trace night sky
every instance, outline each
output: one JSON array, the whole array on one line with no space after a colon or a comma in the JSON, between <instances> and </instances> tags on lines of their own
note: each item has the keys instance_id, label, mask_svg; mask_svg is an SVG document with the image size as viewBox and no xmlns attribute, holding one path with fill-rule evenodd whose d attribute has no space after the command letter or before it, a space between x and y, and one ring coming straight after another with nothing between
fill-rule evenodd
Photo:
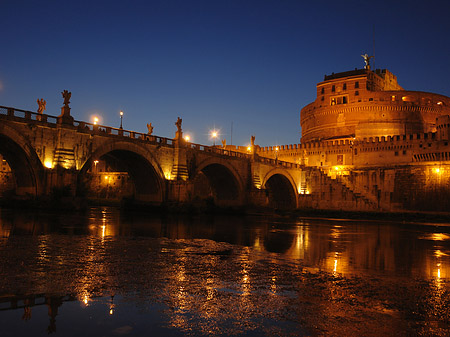
<instances>
[{"instance_id":1,"label":"night sky","mask_svg":"<svg viewBox=\"0 0 450 337\"><path fill-rule=\"evenodd\" d=\"M101 116L101 124L118 127L120 123L119 111L124 110L123 127L129 130L147 132L146 124L151 121L156 135L173 138L176 130L175 121L179 115L183 120L183 131L190 134L194 143L211 144L208 134L214 127L220 131L220 138L231 144L231 125L233 125L232 144L248 145L251 135L256 135L256 144L263 146L298 143L300 136L299 113L301 108L314 100L316 83L322 81L324 75L363 67L362 54L375 54L375 67L390 69L405 89L439 93L450 96L450 1L263 1L187 1L161 0L131 1L52 1L0 0L0 105L35 111L37 107L36 98L44 98L47 102L47 114L59 115L63 100L60 92L66 89L72 92L71 105L73 118L90 121L94 114Z\"/></svg>"}]
</instances>

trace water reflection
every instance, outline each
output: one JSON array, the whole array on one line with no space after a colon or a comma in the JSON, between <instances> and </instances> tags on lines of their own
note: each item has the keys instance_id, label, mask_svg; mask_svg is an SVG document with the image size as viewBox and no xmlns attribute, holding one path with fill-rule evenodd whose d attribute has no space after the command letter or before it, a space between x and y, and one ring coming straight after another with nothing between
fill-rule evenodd
<instances>
[{"instance_id":1,"label":"water reflection","mask_svg":"<svg viewBox=\"0 0 450 337\"><path fill-rule=\"evenodd\" d=\"M43 263L49 258L47 244L56 234L67 235L87 235L91 237L87 242L84 260L92 262L98 254L104 253L105 243L113 237L144 237L176 239L207 239L255 248L254 250L281 254L292 260L301 261L304 265L337 274L367 273L376 272L407 276L437 277L439 263L439 274L442 279L449 275L450 255L450 230L442 231L445 227L376 223L305 220L294 222L258 218L234 217L205 217L195 218L122 214L115 208L98 207L90 209L87 216L38 214L22 212L15 213L2 210L0 214L0 233L4 239L19 235L39 235L39 263ZM95 238L100 238L100 248ZM7 241L2 240L0 244L5 245Z\"/></svg>"},{"instance_id":2,"label":"water reflection","mask_svg":"<svg viewBox=\"0 0 450 337\"><path fill-rule=\"evenodd\" d=\"M305 220L294 221L256 217L181 217L122 214L115 208L91 208L87 216L15 213L3 210L0 214L0 277L0 308L23 309L22 320L32 320L32 307L47 305L49 321L47 332L56 332L59 308L66 302L76 302L84 312L95 307L99 298L103 300L103 313L112 319L118 319L123 313L124 304L117 300L125 295L136 307L147 308L149 303L163 303L163 325L184 333L219 334L238 334L253 330L276 335L276 330L269 330L268 318L277 320L276 327L294 331L320 326L321 331L333 331L328 322L340 322L340 317L358 314L356 308L375 319L379 313L395 316L397 311L425 320L434 315L444 316L449 302L450 230L444 227L353 221ZM361 278L357 285L352 283L355 276ZM419 285L409 282L420 278ZM392 318L388 324L400 324ZM396 281L380 281L380 277ZM356 322L348 319L348 327ZM396 294L397 287L404 287Z\"/></svg>"}]
</instances>

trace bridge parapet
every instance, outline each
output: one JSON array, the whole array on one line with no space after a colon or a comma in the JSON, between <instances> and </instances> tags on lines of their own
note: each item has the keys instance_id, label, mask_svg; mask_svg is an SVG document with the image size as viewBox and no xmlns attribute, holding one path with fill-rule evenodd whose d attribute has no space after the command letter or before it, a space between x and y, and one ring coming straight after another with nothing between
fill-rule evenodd
<instances>
[{"instance_id":1,"label":"bridge parapet","mask_svg":"<svg viewBox=\"0 0 450 337\"><path fill-rule=\"evenodd\" d=\"M57 117L45 114L41 114L34 112L13 108L8 107L0 106L0 115L5 115L12 119L19 120L23 119L24 120L33 121L51 124L56 125L57 121Z\"/></svg>"}]
</instances>

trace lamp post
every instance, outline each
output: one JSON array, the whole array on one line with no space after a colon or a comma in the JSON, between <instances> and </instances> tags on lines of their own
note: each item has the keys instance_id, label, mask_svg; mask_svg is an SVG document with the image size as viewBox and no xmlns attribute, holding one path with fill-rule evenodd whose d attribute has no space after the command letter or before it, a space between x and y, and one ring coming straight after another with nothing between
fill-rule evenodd
<instances>
[{"instance_id":1,"label":"lamp post","mask_svg":"<svg viewBox=\"0 0 450 337\"><path fill-rule=\"evenodd\" d=\"M214 130L211 132L211 136L213 139L213 146L215 146L215 141L218 135L218 132Z\"/></svg>"},{"instance_id":2,"label":"lamp post","mask_svg":"<svg viewBox=\"0 0 450 337\"><path fill-rule=\"evenodd\" d=\"M122 125L123 115L124 114L123 111L120 111L120 129L123 129Z\"/></svg>"},{"instance_id":3,"label":"lamp post","mask_svg":"<svg viewBox=\"0 0 450 337\"><path fill-rule=\"evenodd\" d=\"M97 124L99 120L98 117L94 117L93 121L94 119L94 125L98 125Z\"/></svg>"}]
</instances>

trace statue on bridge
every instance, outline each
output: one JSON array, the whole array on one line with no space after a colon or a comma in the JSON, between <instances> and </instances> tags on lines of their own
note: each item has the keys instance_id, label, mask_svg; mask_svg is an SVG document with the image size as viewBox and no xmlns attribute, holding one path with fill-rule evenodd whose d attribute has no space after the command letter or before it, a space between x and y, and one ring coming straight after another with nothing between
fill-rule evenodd
<instances>
[{"instance_id":1,"label":"statue on bridge","mask_svg":"<svg viewBox=\"0 0 450 337\"><path fill-rule=\"evenodd\" d=\"M177 128L175 139L179 139L178 140L182 139L182 130L181 126L182 124L182 120L179 116L177 119L177 122L174 124L178 127Z\"/></svg>"},{"instance_id":2,"label":"statue on bridge","mask_svg":"<svg viewBox=\"0 0 450 337\"><path fill-rule=\"evenodd\" d=\"M179 116L177 119L177 122L174 124L177 126L177 130L180 134L182 131L181 127L182 123L182 120Z\"/></svg>"},{"instance_id":3,"label":"statue on bridge","mask_svg":"<svg viewBox=\"0 0 450 337\"><path fill-rule=\"evenodd\" d=\"M64 90L62 93L62 95L64 99L64 106L67 107L69 106L71 96L71 92L68 92L68 90Z\"/></svg>"},{"instance_id":4,"label":"statue on bridge","mask_svg":"<svg viewBox=\"0 0 450 337\"><path fill-rule=\"evenodd\" d=\"M40 114L44 114L43 113L46 109L46 102L42 97L41 99L37 99L38 108L37 112Z\"/></svg>"},{"instance_id":5,"label":"statue on bridge","mask_svg":"<svg viewBox=\"0 0 450 337\"><path fill-rule=\"evenodd\" d=\"M152 123L147 123L147 127L148 131L147 133L148 135L152 135L153 131L153 128Z\"/></svg>"},{"instance_id":6,"label":"statue on bridge","mask_svg":"<svg viewBox=\"0 0 450 337\"><path fill-rule=\"evenodd\" d=\"M71 110L69 106L71 96L71 92L68 92L68 90L65 90L61 93L64 99L64 105L61 109L61 114L58 118L58 124L64 124L73 125L74 119L70 114L70 110Z\"/></svg>"},{"instance_id":7,"label":"statue on bridge","mask_svg":"<svg viewBox=\"0 0 450 337\"><path fill-rule=\"evenodd\" d=\"M224 139L220 142L222 142L222 146L225 150L226 146L226 139Z\"/></svg>"},{"instance_id":8,"label":"statue on bridge","mask_svg":"<svg viewBox=\"0 0 450 337\"><path fill-rule=\"evenodd\" d=\"M253 134L251 137L251 143L252 149L255 145L255 137Z\"/></svg>"}]
</instances>

